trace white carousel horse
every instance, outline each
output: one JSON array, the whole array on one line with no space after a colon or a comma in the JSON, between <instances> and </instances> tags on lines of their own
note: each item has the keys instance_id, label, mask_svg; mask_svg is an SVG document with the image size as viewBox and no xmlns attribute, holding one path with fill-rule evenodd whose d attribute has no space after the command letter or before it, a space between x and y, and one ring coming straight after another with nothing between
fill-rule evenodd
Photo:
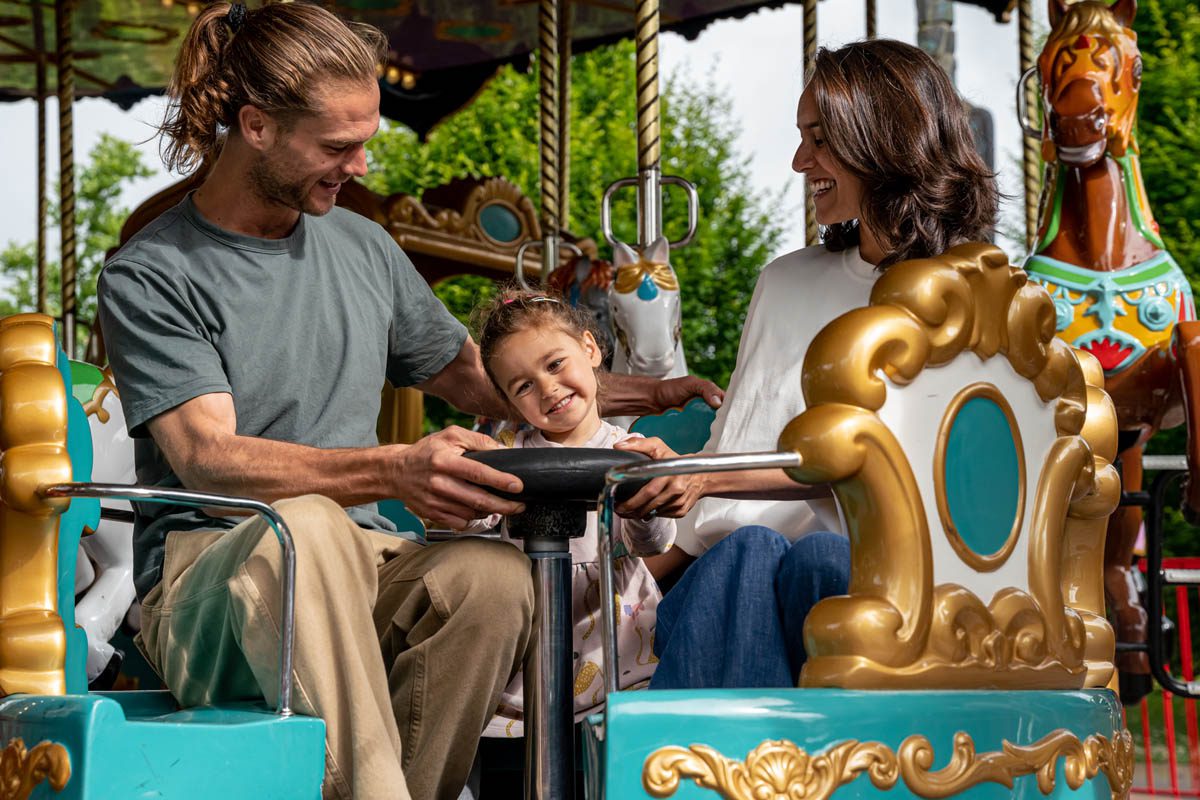
<instances>
[{"instance_id":1,"label":"white carousel horse","mask_svg":"<svg viewBox=\"0 0 1200 800\"><path fill-rule=\"evenodd\" d=\"M612 368L613 373L650 376L661 379L679 377L688 374L681 339L681 304L678 279L669 262L669 247L666 239L661 237L654 241L639 255L621 242L614 246L615 279L609 290L609 301L616 344ZM625 427L632 423L633 417L610 420Z\"/></svg>"},{"instance_id":2,"label":"white carousel horse","mask_svg":"<svg viewBox=\"0 0 1200 800\"><path fill-rule=\"evenodd\" d=\"M110 641L124 619L135 629L140 621L133 580L132 523L101 518L97 531L81 540L76 573L76 624L86 630L88 643L86 669L89 685L112 663L115 669L120 662ZM93 447L93 482L136 485L132 444L127 431L121 403L110 374L89 364L72 362L73 382L88 418ZM104 500L102 508L132 512L129 502Z\"/></svg>"}]
</instances>

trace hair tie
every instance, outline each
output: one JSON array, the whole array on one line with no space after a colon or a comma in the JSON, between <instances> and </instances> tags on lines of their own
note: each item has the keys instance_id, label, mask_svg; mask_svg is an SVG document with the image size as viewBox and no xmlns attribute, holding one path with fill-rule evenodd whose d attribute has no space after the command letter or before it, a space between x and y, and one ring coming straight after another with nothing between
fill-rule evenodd
<instances>
[{"instance_id":1,"label":"hair tie","mask_svg":"<svg viewBox=\"0 0 1200 800\"><path fill-rule=\"evenodd\" d=\"M515 302L520 302L525 304L543 302L550 302L557 303L561 302L559 299L543 295L527 297L517 296L504 299L501 304L505 306L509 305Z\"/></svg>"},{"instance_id":2,"label":"hair tie","mask_svg":"<svg viewBox=\"0 0 1200 800\"><path fill-rule=\"evenodd\" d=\"M230 8L227 14L226 20L232 32L236 35L244 25L247 13L246 5L236 2L231 4Z\"/></svg>"}]
</instances>

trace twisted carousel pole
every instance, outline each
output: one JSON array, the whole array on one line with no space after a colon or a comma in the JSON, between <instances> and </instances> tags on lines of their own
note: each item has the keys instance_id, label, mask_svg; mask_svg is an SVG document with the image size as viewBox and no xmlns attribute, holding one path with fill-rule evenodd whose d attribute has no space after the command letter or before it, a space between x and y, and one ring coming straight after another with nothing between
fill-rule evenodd
<instances>
[{"instance_id":1,"label":"twisted carousel pole","mask_svg":"<svg viewBox=\"0 0 1200 800\"><path fill-rule=\"evenodd\" d=\"M866 39L875 39L877 35L877 13L876 0L866 0Z\"/></svg>"},{"instance_id":2,"label":"twisted carousel pole","mask_svg":"<svg viewBox=\"0 0 1200 800\"><path fill-rule=\"evenodd\" d=\"M1040 142L1025 132L1023 144L1023 168L1024 178L1026 245L1032 249L1038 221L1037 217L1040 188ZM1034 42L1032 18L1032 0L1019 0L1017 5L1019 30L1020 74L1024 75L1035 66ZM1025 107L1030 110L1038 108L1038 93L1036 81L1025 81Z\"/></svg>"},{"instance_id":3,"label":"twisted carousel pole","mask_svg":"<svg viewBox=\"0 0 1200 800\"><path fill-rule=\"evenodd\" d=\"M638 249L645 248L662 235L661 148L658 42L660 23L660 9L658 0L638 0L635 15L637 113L638 182L637 192Z\"/></svg>"},{"instance_id":4,"label":"twisted carousel pole","mask_svg":"<svg viewBox=\"0 0 1200 800\"><path fill-rule=\"evenodd\" d=\"M73 22L74 0L55 0L57 39L59 125L61 248L61 292L63 348L70 359L75 357L76 269L75 194L73 139L73 109L74 87L73 56Z\"/></svg>"},{"instance_id":5,"label":"twisted carousel pole","mask_svg":"<svg viewBox=\"0 0 1200 800\"><path fill-rule=\"evenodd\" d=\"M817 45L817 0L804 0L803 7L803 41L804 75L806 81L811 75L815 64ZM806 245L811 246L818 242L819 235L817 223L815 217L815 208L811 183L805 178L805 237Z\"/></svg>"},{"instance_id":6,"label":"twisted carousel pole","mask_svg":"<svg viewBox=\"0 0 1200 800\"><path fill-rule=\"evenodd\" d=\"M540 150L540 181L542 244L542 280L546 280L557 265L559 258L562 202L560 194L561 140L560 118L561 88L560 81L559 16L558 0L541 0L539 8Z\"/></svg>"},{"instance_id":7,"label":"twisted carousel pole","mask_svg":"<svg viewBox=\"0 0 1200 800\"><path fill-rule=\"evenodd\" d=\"M44 16L41 2L33 2L31 8L34 40L36 77L37 155L37 179L36 210L37 224L36 247L36 312L46 313L47 299L46 250L46 219L48 207L46 186L47 142L45 121L47 92L47 66Z\"/></svg>"},{"instance_id":8,"label":"twisted carousel pole","mask_svg":"<svg viewBox=\"0 0 1200 800\"><path fill-rule=\"evenodd\" d=\"M562 230L570 230L570 98L572 43L571 39L572 17L572 2L566 2L560 10L558 21L558 32L559 54L558 74L559 100L558 104L559 178L559 223Z\"/></svg>"}]
</instances>

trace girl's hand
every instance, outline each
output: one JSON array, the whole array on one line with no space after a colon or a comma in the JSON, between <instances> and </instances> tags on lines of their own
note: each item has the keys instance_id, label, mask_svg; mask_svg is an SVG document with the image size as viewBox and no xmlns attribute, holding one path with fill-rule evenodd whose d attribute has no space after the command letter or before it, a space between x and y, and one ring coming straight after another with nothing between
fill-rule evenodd
<instances>
[{"instance_id":1,"label":"girl's hand","mask_svg":"<svg viewBox=\"0 0 1200 800\"><path fill-rule=\"evenodd\" d=\"M654 478L630 499L615 508L620 516L644 519L654 516L660 516L676 518L684 516L705 493L707 475L696 474ZM643 453L653 459L658 460L679 457L659 438L629 438L615 445L614 449Z\"/></svg>"}]
</instances>

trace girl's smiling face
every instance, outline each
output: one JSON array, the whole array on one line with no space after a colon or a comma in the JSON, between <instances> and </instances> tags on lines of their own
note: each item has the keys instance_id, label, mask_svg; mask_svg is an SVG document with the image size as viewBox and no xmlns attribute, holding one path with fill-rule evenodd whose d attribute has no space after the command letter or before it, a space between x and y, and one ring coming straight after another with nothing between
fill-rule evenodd
<instances>
[{"instance_id":1,"label":"girl's smiling face","mask_svg":"<svg viewBox=\"0 0 1200 800\"><path fill-rule=\"evenodd\" d=\"M586 331L579 340L556 326L520 330L507 336L496 350L489 366L496 381L511 404L525 420L542 432L548 440L570 446L582 445L591 438L599 427L597 368L602 362L602 352L591 333Z\"/></svg>"}]
</instances>

